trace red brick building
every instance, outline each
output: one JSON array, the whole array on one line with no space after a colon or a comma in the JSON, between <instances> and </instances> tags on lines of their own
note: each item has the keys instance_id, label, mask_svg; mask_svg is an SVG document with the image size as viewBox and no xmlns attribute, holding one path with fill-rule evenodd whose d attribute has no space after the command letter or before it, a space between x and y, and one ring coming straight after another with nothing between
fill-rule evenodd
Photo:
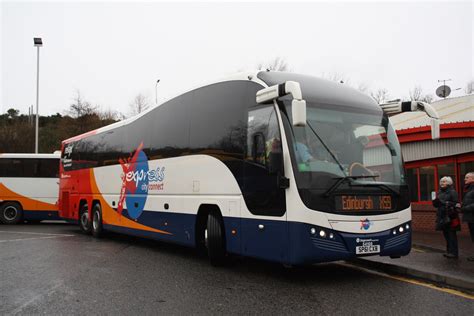
<instances>
[{"instance_id":1,"label":"red brick building","mask_svg":"<svg viewBox=\"0 0 474 316\"><path fill-rule=\"evenodd\" d=\"M440 140L431 140L431 120L422 112L405 113L392 117L391 121L395 128L400 142L403 156L405 163L407 180L409 184L412 204L413 226L415 230L434 231L435 214L436 210L431 205L432 192L438 192L439 179L445 176L449 176L453 179L456 190L461 200L463 193L463 180L466 173L474 170L474 95L444 99L432 103L433 107L437 110L441 117L440 124ZM461 234L468 234L467 226L463 225Z\"/></svg>"}]
</instances>

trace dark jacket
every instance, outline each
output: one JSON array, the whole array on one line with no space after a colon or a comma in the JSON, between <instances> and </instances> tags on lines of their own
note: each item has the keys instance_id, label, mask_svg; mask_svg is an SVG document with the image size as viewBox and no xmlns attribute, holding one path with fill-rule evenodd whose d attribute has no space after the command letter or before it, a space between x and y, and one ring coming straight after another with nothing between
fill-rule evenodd
<instances>
[{"instance_id":1,"label":"dark jacket","mask_svg":"<svg viewBox=\"0 0 474 316\"><path fill-rule=\"evenodd\" d=\"M467 188L466 192L463 199L461 211L463 212L463 221L466 222L470 223L474 223L474 185L472 182Z\"/></svg>"},{"instance_id":2,"label":"dark jacket","mask_svg":"<svg viewBox=\"0 0 474 316\"><path fill-rule=\"evenodd\" d=\"M449 185L446 189L440 189L437 200L439 200L436 204L437 208L436 221L436 230L445 230L449 229L454 230L460 230L460 225L459 218L454 208L456 203L458 203L458 195L456 191ZM447 218L449 218L450 223L446 225Z\"/></svg>"}]
</instances>

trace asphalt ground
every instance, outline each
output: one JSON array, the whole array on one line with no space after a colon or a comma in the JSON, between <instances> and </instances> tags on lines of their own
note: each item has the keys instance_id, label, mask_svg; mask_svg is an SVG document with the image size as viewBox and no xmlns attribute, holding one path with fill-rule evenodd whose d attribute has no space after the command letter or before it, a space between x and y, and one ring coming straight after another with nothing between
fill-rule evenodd
<instances>
[{"instance_id":1,"label":"asphalt ground","mask_svg":"<svg viewBox=\"0 0 474 316\"><path fill-rule=\"evenodd\" d=\"M340 262L290 269L277 264L246 258L233 257L226 266L220 268L212 267L206 258L189 248L133 237L109 233L105 238L97 239L81 234L76 226L63 224L43 224L10 226L0 225L0 314L47 314L51 315L78 314L207 314L345 314L358 315L441 314L472 315L474 310L474 296L436 287L418 281L382 274Z\"/></svg>"}]
</instances>

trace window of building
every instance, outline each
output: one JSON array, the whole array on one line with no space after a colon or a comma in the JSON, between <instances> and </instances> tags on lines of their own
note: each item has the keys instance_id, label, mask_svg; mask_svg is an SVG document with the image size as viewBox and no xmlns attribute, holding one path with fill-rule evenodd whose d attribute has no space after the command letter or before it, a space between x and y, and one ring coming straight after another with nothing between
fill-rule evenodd
<instances>
[{"instance_id":1,"label":"window of building","mask_svg":"<svg viewBox=\"0 0 474 316\"><path fill-rule=\"evenodd\" d=\"M431 201L431 193L436 190L435 189L435 167L433 166L427 166L423 167L420 167L419 170L420 195L420 201Z\"/></svg>"},{"instance_id":2,"label":"window of building","mask_svg":"<svg viewBox=\"0 0 474 316\"><path fill-rule=\"evenodd\" d=\"M407 169L406 172L407 180L409 187L410 197L410 201L413 202L418 202L419 198L418 185L418 170L417 168L413 168L411 169Z\"/></svg>"},{"instance_id":3,"label":"window of building","mask_svg":"<svg viewBox=\"0 0 474 316\"><path fill-rule=\"evenodd\" d=\"M439 181L442 177L447 176L451 177L453 181L453 187L458 193L461 199L464 195L463 189L464 187L464 178L466 173L474 171L474 161L462 161L469 159L463 158L459 159L459 161L455 158L448 162L442 161L438 164L428 161L425 162L426 166L419 166L419 162L417 162L418 166L406 168L406 175L410 191L410 196L411 202L422 203L427 203L431 202L431 192L439 190Z\"/></svg>"}]
</instances>

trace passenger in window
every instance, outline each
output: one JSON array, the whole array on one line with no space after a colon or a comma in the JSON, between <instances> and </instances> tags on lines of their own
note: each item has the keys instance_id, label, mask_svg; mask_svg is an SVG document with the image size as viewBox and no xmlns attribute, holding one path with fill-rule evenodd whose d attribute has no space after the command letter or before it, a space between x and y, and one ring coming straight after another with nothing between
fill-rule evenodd
<instances>
[{"instance_id":1,"label":"passenger in window","mask_svg":"<svg viewBox=\"0 0 474 316\"><path fill-rule=\"evenodd\" d=\"M463 214L463 221L467 223L469 228L471 240L474 242L474 172L470 172L465 175L464 181L465 185L464 187L465 193L462 203L462 207L461 210ZM467 258L470 261L474 261L474 255Z\"/></svg>"},{"instance_id":2,"label":"passenger in window","mask_svg":"<svg viewBox=\"0 0 474 316\"><path fill-rule=\"evenodd\" d=\"M445 176L439 181L440 188L437 197L433 202L433 206L437 207L436 222L436 230L442 231L447 243L447 252L443 255L447 258L458 259L458 244L456 232L460 230L460 222L456 206L458 203L458 195L453 186L453 181L451 177Z\"/></svg>"},{"instance_id":3,"label":"passenger in window","mask_svg":"<svg viewBox=\"0 0 474 316\"><path fill-rule=\"evenodd\" d=\"M297 141L295 144L295 148L299 162L305 163L309 163L310 161L314 160L314 158L311 154L308 145L301 141Z\"/></svg>"}]
</instances>

